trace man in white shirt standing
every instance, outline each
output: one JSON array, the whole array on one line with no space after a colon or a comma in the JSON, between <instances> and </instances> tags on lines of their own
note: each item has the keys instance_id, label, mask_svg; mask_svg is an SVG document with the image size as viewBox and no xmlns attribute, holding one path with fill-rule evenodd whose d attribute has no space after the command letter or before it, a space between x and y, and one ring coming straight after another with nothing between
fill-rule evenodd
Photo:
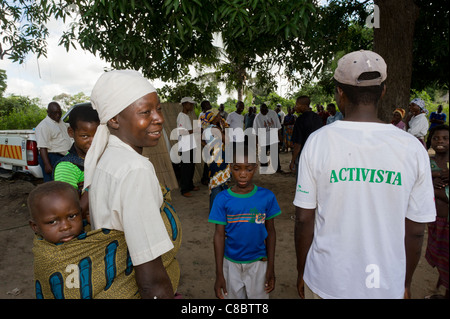
<instances>
[{"instance_id":1,"label":"man in white shirt standing","mask_svg":"<svg viewBox=\"0 0 450 319\"><path fill-rule=\"evenodd\" d=\"M190 97L182 97L181 102L183 109L178 115L177 120L177 127L179 135L179 143L178 141L179 150L182 154L181 158L180 177L180 190L182 195L186 197L192 197L191 191L198 191L199 187L194 186L193 182L193 178L195 170L194 155L195 148L197 147L193 132L192 122L188 114L193 111L196 102Z\"/></svg>"},{"instance_id":2,"label":"man in white shirt standing","mask_svg":"<svg viewBox=\"0 0 450 319\"><path fill-rule=\"evenodd\" d=\"M44 182L51 181L52 179L52 171L57 161L65 155L72 145L72 142L68 134L68 125L61 120L62 113L60 105L56 102L49 102L47 110L47 117L39 123L35 130L36 134L37 146L39 149L39 153L38 160L43 172L43 176Z\"/></svg>"},{"instance_id":3,"label":"man in white shirt standing","mask_svg":"<svg viewBox=\"0 0 450 319\"><path fill-rule=\"evenodd\" d=\"M231 112L227 117L226 120L230 127L228 131L229 131L229 136L231 141L236 142L244 142L244 134L243 130L244 126L244 117L242 113L244 109L244 104L242 101L238 101L236 105L236 111Z\"/></svg>"},{"instance_id":4,"label":"man in white shirt standing","mask_svg":"<svg viewBox=\"0 0 450 319\"><path fill-rule=\"evenodd\" d=\"M281 168L278 149L278 144L281 139L281 125L277 113L273 110L269 109L267 105L264 102L260 107L260 113L257 114L254 120L253 127L253 133L257 135L260 148L261 173L274 173L276 168L276 172L281 172ZM264 171L264 167L268 166L268 160L264 160L270 150L270 170Z\"/></svg>"},{"instance_id":5,"label":"man in white shirt standing","mask_svg":"<svg viewBox=\"0 0 450 319\"><path fill-rule=\"evenodd\" d=\"M296 207L295 238L298 277L297 284L300 297L338 298L409 298L412 277L420 257L425 224L435 220L434 194L428 155L418 140L411 135L377 119L377 103L384 96L386 88L387 66L382 57L371 51L356 51L342 57L334 74L335 86L335 99L345 118L321 128L310 135L300 156L298 177L294 202Z\"/></svg>"}]
</instances>

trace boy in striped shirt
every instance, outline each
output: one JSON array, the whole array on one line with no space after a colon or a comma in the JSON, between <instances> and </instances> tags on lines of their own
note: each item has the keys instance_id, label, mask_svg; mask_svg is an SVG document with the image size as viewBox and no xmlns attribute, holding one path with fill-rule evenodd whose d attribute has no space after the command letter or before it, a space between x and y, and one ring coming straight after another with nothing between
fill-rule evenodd
<instances>
[{"instance_id":1,"label":"boy in striped shirt","mask_svg":"<svg viewBox=\"0 0 450 319\"><path fill-rule=\"evenodd\" d=\"M98 126L100 122L97 111L93 109L90 104L83 104L74 108L71 112L69 118L69 123L68 134L74 141L73 145L65 156L59 160L54 169L54 180L68 183L78 190L84 219L88 217L86 215L89 209L88 204L88 197L87 192L84 192L84 159L90 147Z\"/></svg>"},{"instance_id":2,"label":"boy in striped shirt","mask_svg":"<svg viewBox=\"0 0 450 319\"><path fill-rule=\"evenodd\" d=\"M274 258L275 254L276 233L273 218L281 214L280 208L272 191L253 184L253 176L257 169L255 152L253 161L249 159L248 148L244 146L244 155L234 152L234 159L231 165L231 172L236 184L232 187L219 193L215 199L210 213L208 221L216 225L214 240L216 267L216 273L215 292L217 297L221 299L266 299L275 286Z\"/></svg>"}]
</instances>

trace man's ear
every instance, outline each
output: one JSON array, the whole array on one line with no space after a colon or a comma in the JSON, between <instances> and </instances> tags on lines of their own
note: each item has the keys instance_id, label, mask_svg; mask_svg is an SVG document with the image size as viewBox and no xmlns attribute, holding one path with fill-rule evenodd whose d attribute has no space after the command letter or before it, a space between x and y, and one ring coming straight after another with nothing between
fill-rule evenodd
<instances>
[{"instance_id":1,"label":"man's ear","mask_svg":"<svg viewBox=\"0 0 450 319\"><path fill-rule=\"evenodd\" d=\"M340 98L342 98L343 94L344 96L344 92L338 85L337 87L337 93Z\"/></svg>"},{"instance_id":2,"label":"man's ear","mask_svg":"<svg viewBox=\"0 0 450 319\"><path fill-rule=\"evenodd\" d=\"M119 128L119 124L117 118L117 116L114 117L109 120L108 119L107 126L114 130L118 130Z\"/></svg>"},{"instance_id":3,"label":"man's ear","mask_svg":"<svg viewBox=\"0 0 450 319\"><path fill-rule=\"evenodd\" d=\"M386 93L387 88L386 90L386 83L383 87L383 89L381 95L381 100L383 98Z\"/></svg>"}]
</instances>

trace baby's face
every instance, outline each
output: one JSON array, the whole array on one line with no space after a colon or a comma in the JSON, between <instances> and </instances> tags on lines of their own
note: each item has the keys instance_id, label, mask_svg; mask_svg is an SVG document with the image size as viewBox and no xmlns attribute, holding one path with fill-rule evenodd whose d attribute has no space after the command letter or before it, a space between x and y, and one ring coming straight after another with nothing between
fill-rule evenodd
<instances>
[{"instance_id":1,"label":"baby's face","mask_svg":"<svg viewBox=\"0 0 450 319\"><path fill-rule=\"evenodd\" d=\"M52 243L61 243L69 241L79 235L82 231L83 227L82 222L81 209L78 202L73 199L73 197L68 194L49 194L41 199L37 204L38 216L33 219L35 220L30 222L32 229L46 240Z\"/></svg>"}]
</instances>

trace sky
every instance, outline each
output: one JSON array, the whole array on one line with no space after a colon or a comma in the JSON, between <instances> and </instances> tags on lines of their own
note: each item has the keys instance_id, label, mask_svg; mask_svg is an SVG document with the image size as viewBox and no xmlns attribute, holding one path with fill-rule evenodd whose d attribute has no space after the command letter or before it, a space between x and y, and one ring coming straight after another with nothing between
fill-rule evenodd
<instances>
[{"instance_id":1,"label":"sky","mask_svg":"<svg viewBox=\"0 0 450 319\"><path fill-rule=\"evenodd\" d=\"M6 96L12 94L27 96L31 98L39 98L43 107L47 106L52 101L53 97L62 93L73 95L83 91L89 97L96 81L104 71L105 68L109 68L110 64L99 57L92 54L79 48L76 50L72 48L67 52L63 46L58 46L59 40L64 30L68 30L68 24L74 21L69 19L65 23L53 19L47 24L50 34L47 40L47 57L40 56L39 60L35 54L28 54L24 63L13 62L5 57L0 63L0 69L6 70L7 80ZM218 98L218 103L224 103L228 97L237 98L237 92L230 94L225 93L225 86L220 83L219 88L222 94ZM287 81L279 77L278 94L284 96L288 87ZM166 83L159 80L151 80L152 84L157 88L163 87ZM215 45L220 45L221 39L215 39Z\"/></svg>"},{"instance_id":2,"label":"sky","mask_svg":"<svg viewBox=\"0 0 450 319\"><path fill-rule=\"evenodd\" d=\"M41 103L45 106L52 101L53 97L62 93L73 95L77 93L82 92L89 96L96 81L104 71L104 69L110 67L109 63L90 53L79 48L76 50L72 48L67 52L63 46L58 46L59 39L66 27L61 21L51 20L47 26L50 32L50 36L47 40L47 57L40 57L39 60L35 54L29 54L23 64L15 63L6 58L0 61L0 69L6 70L7 78L7 84L6 95L11 94L23 95L32 98L37 97L41 99ZM163 82L157 80L152 81L155 87L159 88L163 86Z\"/></svg>"}]
</instances>

